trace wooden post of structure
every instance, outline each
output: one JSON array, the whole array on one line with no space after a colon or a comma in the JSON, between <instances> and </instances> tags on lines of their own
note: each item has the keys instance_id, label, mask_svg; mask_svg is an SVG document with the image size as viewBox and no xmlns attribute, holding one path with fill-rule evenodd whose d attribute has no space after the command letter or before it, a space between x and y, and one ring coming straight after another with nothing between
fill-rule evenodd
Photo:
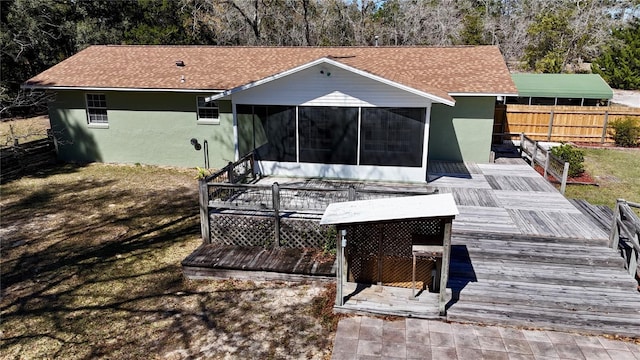
<instances>
[{"instance_id":1,"label":"wooden post of structure","mask_svg":"<svg viewBox=\"0 0 640 360\"><path fill-rule=\"evenodd\" d=\"M209 210L209 199L208 186L206 178L199 180L199 195L200 211L201 233L202 238L204 243L209 244L211 243L210 221Z\"/></svg>"},{"instance_id":2,"label":"wooden post of structure","mask_svg":"<svg viewBox=\"0 0 640 360\"><path fill-rule=\"evenodd\" d=\"M617 199L614 210L613 218L609 240L609 247L615 250L618 248L619 237L620 233L619 234L618 220L620 217L620 204L627 202L623 199Z\"/></svg>"},{"instance_id":3,"label":"wooden post of structure","mask_svg":"<svg viewBox=\"0 0 640 360\"><path fill-rule=\"evenodd\" d=\"M449 264L450 260L451 244L451 233L452 219L447 219L444 224L443 245L442 266L441 264L440 282L438 302L440 316L446 316L446 288L448 280Z\"/></svg>"},{"instance_id":4,"label":"wooden post of structure","mask_svg":"<svg viewBox=\"0 0 640 360\"><path fill-rule=\"evenodd\" d=\"M227 166L227 175L229 184L233 184L234 182L234 178L233 163L231 162L229 162Z\"/></svg>"},{"instance_id":5,"label":"wooden post of structure","mask_svg":"<svg viewBox=\"0 0 640 360\"><path fill-rule=\"evenodd\" d=\"M336 277L337 283L335 305L340 306L344 305L343 288L343 279L344 265L343 267L344 247L343 249L344 242L345 230L339 230L338 228L336 239L336 247L337 251L336 255L337 257L338 267Z\"/></svg>"},{"instance_id":6,"label":"wooden post of structure","mask_svg":"<svg viewBox=\"0 0 640 360\"><path fill-rule=\"evenodd\" d=\"M274 223L275 247L280 247L280 223L279 210L280 206L279 195L279 184L275 181L272 186L272 199L274 214Z\"/></svg>"},{"instance_id":7,"label":"wooden post of structure","mask_svg":"<svg viewBox=\"0 0 640 360\"><path fill-rule=\"evenodd\" d=\"M554 112L555 111L551 110L550 115L548 129L547 141L550 141L551 139L552 131L554 116Z\"/></svg>"},{"instance_id":8,"label":"wooden post of structure","mask_svg":"<svg viewBox=\"0 0 640 360\"><path fill-rule=\"evenodd\" d=\"M343 230L338 229L336 239L336 250L337 248L336 258L338 261L338 270L336 275L336 279L338 283L336 285L336 306L340 306L344 305L344 297L342 289L342 286L345 282L345 278L344 249L347 245L347 230L341 229Z\"/></svg>"},{"instance_id":9,"label":"wooden post of structure","mask_svg":"<svg viewBox=\"0 0 640 360\"><path fill-rule=\"evenodd\" d=\"M384 256L383 252L384 230L385 225L383 224L378 224L377 227L379 233L378 246L378 276L377 274L378 285L382 286L383 284L382 280L383 264L383 256Z\"/></svg>"},{"instance_id":10,"label":"wooden post of structure","mask_svg":"<svg viewBox=\"0 0 640 360\"><path fill-rule=\"evenodd\" d=\"M534 141L534 147L532 153L531 163L531 167L535 168L535 163L537 155L538 145L538 141Z\"/></svg>"},{"instance_id":11,"label":"wooden post of structure","mask_svg":"<svg viewBox=\"0 0 640 360\"><path fill-rule=\"evenodd\" d=\"M564 195L565 193L567 180L568 178L569 167L569 163L565 161L562 177L560 193Z\"/></svg>"},{"instance_id":12,"label":"wooden post of structure","mask_svg":"<svg viewBox=\"0 0 640 360\"><path fill-rule=\"evenodd\" d=\"M607 109L604 114L604 120L603 129L601 137L601 143L602 145L605 141L607 132L608 124L608 116L609 114Z\"/></svg>"}]
</instances>

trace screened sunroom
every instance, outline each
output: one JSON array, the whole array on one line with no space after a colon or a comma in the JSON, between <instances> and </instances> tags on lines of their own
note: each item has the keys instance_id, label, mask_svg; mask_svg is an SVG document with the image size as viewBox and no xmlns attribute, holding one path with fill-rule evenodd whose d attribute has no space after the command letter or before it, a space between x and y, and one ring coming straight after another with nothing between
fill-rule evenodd
<instances>
[{"instance_id":1,"label":"screened sunroom","mask_svg":"<svg viewBox=\"0 0 640 360\"><path fill-rule=\"evenodd\" d=\"M446 99L412 89L349 67L328 59L324 58L287 73L212 97L213 102L217 99L231 100L233 104L237 157L253 151L257 161L256 168L264 175L403 181L425 181L426 173L430 108L433 103L454 104L452 99Z\"/></svg>"}]
</instances>

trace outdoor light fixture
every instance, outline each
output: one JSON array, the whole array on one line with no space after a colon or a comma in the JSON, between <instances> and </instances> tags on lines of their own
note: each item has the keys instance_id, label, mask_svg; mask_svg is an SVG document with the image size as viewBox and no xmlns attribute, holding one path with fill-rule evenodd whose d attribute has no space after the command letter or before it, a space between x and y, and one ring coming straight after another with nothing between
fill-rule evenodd
<instances>
[{"instance_id":1,"label":"outdoor light fixture","mask_svg":"<svg viewBox=\"0 0 640 360\"><path fill-rule=\"evenodd\" d=\"M194 148L197 151L201 150L202 147L201 144L199 144L197 139L195 138L191 138L190 143Z\"/></svg>"}]
</instances>

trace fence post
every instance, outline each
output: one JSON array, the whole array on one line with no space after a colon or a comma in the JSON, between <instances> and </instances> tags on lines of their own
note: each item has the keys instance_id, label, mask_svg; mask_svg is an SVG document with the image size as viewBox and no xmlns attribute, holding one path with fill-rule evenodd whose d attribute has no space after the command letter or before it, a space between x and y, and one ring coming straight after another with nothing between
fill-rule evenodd
<instances>
[{"instance_id":1,"label":"fence post","mask_svg":"<svg viewBox=\"0 0 640 360\"><path fill-rule=\"evenodd\" d=\"M560 193L564 195L565 193L567 180L568 178L569 166L569 162L565 162L562 176L561 186Z\"/></svg>"},{"instance_id":2,"label":"fence post","mask_svg":"<svg viewBox=\"0 0 640 360\"><path fill-rule=\"evenodd\" d=\"M603 144L605 142L608 124L608 116L609 114L607 109L604 114L604 120L603 129L601 137L601 144Z\"/></svg>"},{"instance_id":3,"label":"fence post","mask_svg":"<svg viewBox=\"0 0 640 360\"><path fill-rule=\"evenodd\" d=\"M615 250L618 248L619 236L618 218L620 218L620 204L627 202L623 199L617 199L614 209L613 218L610 235L609 240L609 247Z\"/></svg>"},{"instance_id":4,"label":"fence post","mask_svg":"<svg viewBox=\"0 0 640 360\"><path fill-rule=\"evenodd\" d=\"M534 141L534 147L532 152L531 167L535 168L535 163L537 155L538 145L538 141Z\"/></svg>"},{"instance_id":5,"label":"fence post","mask_svg":"<svg viewBox=\"0 0 640 360\"><path fill-rule=\"evenodd\" d=\"M200 212L201 234L204 243L210 244L211 242L210 222L209 211L209 199L208 186L206 178L199 180L199 194Z\"/></svg>"},{"instance_id":6,"label":"fence post","mask_svg":"<svg viewBox=\"0 0 640 360\"><path fill-rule=\"evenodd\" d=\"M274 214L274 221L275 243L275 247L280 247L280 221L279 212L280 204L279 197L279 184L275 181L272 186L272 199Z\"/></svg>"},{"instance_id":7,"label":"fence post","mask_svg":"<svg viewBox=\"0 0 640 360\"><path fill-rule=\"evenodd\" d=\"M551 110L550 115L548 129L547 141L550 141L551 139L552 131L554 116L554 112L555 111Z\"/></svg>"},{"instance_id":8,"label":"fence post","mask_svg":"<svg viewBox=\"0 0 640 360\"><path fill-rule=\"evenodd\" d=\"M350 185L348 189L348 201L355 201L356 199L356 190L354 186L352 185Z\"/></svg>"},{"instance_id":9,"label":"fence post","mask_svg":"<svg viewBox=\"0 0 640 360\"><path fill-rule=\"evenodd\" d=\"M229 162L227 165L227 172L228 182L231 184L235 183L234 182L234 178L233 180L234 174L233 167L234 167L232 162Z\"/></svg>"}]
</instances>

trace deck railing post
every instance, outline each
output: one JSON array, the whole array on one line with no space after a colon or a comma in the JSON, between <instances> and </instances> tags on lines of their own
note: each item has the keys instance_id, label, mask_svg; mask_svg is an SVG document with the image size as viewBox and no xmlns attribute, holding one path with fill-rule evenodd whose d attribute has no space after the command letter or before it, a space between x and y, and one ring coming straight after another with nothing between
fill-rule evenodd
<instances>
[{"instance_id":1,"label":"deck railing post","mask_svg":"<svg viewBox=\"0 0 640 360\"><path fill-rule=\"evenodd\" d=\"M211 242L210 222L209 211L209 197L207 179L199 179L199 194L200 212L201 234L204 243L210 244Z\"/></svg>"},{"instance_id":2,"label":"deck railing post","mask_svg":"<svg viewBox=\"0 0 640 360\"><path fill-rule=\"evenodd\" d=\"M235 183L234 182L234 173L233 169L234 167L232 162L229 162L226 167L227 169L227 174L228 182L231 184Z\"/></svg>"},{"instance_id":3,"label":"deck railing post","mask_svg":"<svg viewBox=\"0 0 640 360\"><path fill-rule=\"evenodd\" d=\"M523 131L520 135L520 140L519 153L520 157L522 157L523 151L524 142L525 140L524 138L525 136Z\"/></svg>"},{"instance_id":4,"label":"deck railing post","mask_svg":"<svg viewBox=\"0 0 640 360\"><path fill-rule=\"evenodd\" d=\"M280 206L279 185L277 182L274 182L272 186L272 199L274 215L274 227L275 243L275 247L280 247L280 223L279 210Z\"/></svg>"},{"instance_id":5,"label":"deck railing post","mask_svg":"<svg viewBox=\"0 0 640 360\"><path fill-rule=\"evenodd\" d=\"M531 167L535 168L535 163L537 155L538 145L538 141L534 141L534 147L532 153L531 163Z\"/></svg>"},{"instance_id":6,"label":"deck railing post","mask_svg":"<svg viewBox=\"0 0 640 360\"><path fill-rule=\"evenodd\" d=\"M547 179L547 175L550 164L550 157L548 153L545 159L544 169L544 173L543 175L544 179Z\"/></svg>"},{"instance_id":7,"label":"deck railing post","mask_svg":"<svg viewBox=\"0 0 640 360\"><path fill-rule=\"evenodd\" d=\"M354 186L352 185L350 185L348 189L348 201L355 201L356 199L356 190Z\"/></svg>"},{"instance_id":8,"label":"deck railing post","mask_svg":"<svg viewBox=\"0 0 640 360\"><path fill-rule=\"evenodd\" d=\"M560 192L564 195L565 193L568 176L569 170L569 162L565 162L562 176Z\"/></svg>"},{"instance_id":9,"label":"deck railing post","mask_svg":"<svg viewBox=\"0 0 640 360\"><path fill-rule=\"evenodd\" d=\"M615 250L618 248L619 238L620 236L618 222L620 221L621 213L620 209L620 205L626 202L624 199L617 199L614 209L613 218L610 235L609 240L609 247Z\"/></svg>"},{"instance_id":10,"label":"deck railing post","mask_svg":"<svg viewBox=\"0 0 640 360\"><path fill-rule=\"evenodd\" d=\"M249 157L249 160L248 158L251 174L252 180L254 180L255 181L257 177L255 171L255 166L254 161L255 163L254 153L252 152Z\"/></svg>"}]
</instances>

